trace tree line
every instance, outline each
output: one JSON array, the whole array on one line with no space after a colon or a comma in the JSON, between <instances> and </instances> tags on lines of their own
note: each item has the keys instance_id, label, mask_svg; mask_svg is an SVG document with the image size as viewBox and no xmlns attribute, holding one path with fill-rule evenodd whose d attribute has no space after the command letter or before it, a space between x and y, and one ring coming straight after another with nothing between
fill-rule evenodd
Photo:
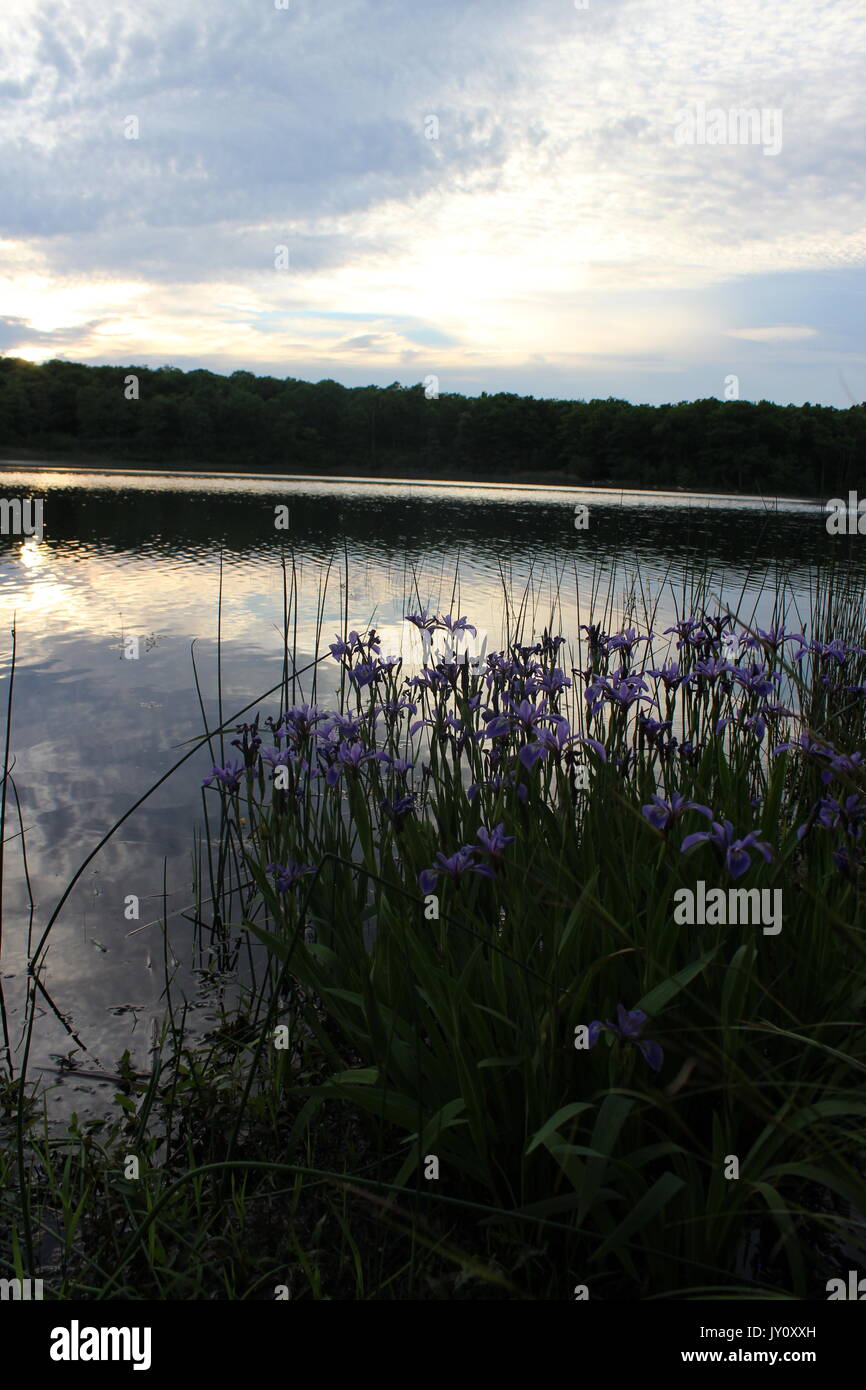
<instances>
[{"instance_id":1,"label":"tree line","mask_svg":"<svg viewBox=\"0 0 866 1390\"><path fill-rule=\"evenodd\" d=\"M828 497L861 485L866 446L866 409L708 399L656 406L634 404L618 399L566 400L498 393L469 397L447 392L429 398L423 385L346 387L332 380L312 382L237 371L226 377L206 370L82 365L58 359L37 365L16 357L0 357L0 449L2 453L150 466L465 479L498 476L589 484Z\"/></svg>"}]
</instances>

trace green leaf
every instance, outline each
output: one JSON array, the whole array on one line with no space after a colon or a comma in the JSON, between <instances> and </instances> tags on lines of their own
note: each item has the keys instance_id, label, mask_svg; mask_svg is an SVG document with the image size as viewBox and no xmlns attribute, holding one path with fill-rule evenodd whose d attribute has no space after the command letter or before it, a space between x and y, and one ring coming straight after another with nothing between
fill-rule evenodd
<instances>
[{"instance_id":1,"label":"green leaf","mask_svg":"<svg viewBox=\"0 0 866 1390\"><path fill-rule=\"evenodd\" d=\"M556 1111L535 1134L526 1150L526 1156L532 1153L540 1144L544 1142L564 1123L575 1115L593 1107L590 1103L572 1103Z\"/></svg>"},{"instance_id":2,"label":"green leaf","mask_svg":"<svg viewBox=\"0 0 866 1390\"><path fill-rule=\"evenodd\" d=\"M458 1126L466 1125L468 1121L460 1117L461 1113L466 1108L464 1099L458 1097L447 1102L428 1122L425 1126L419 1143L417 1133L410 1138L413 1148L400 1170L395 1180L397 1185L403 1185L417 1166L419 1153L425 1153L437 1141L445 1130Z\"/></svg>"},{"instance_id":3,"label":"green leaf","mask_svg":"<svg viewBox=\"0 0 866 1390\"><path fill-rule=\"evenodd\" d=\"M797 1238L791 1211L775 1188L764 1182L754 1183L754 1189L762 1195L771 1211L782 1236L782 1242L789 1265L796 1292L802 1296L805 1292L806 1284L805 1271L802 1254Z\"/></svg>"},{"instance_id":4,"label":"green leaf","mask_svg":"<svg viewBox=\"0 0 866 1390\"><path fill-rule=\"evenodd\" d=\"M590 1258L596 1260L628 1241L633 1234L650 1221L661 1208L680 1190L685 1186L684 1180L669 1172L662 1175L653 1186L640 1200L625 1219Z\"/></svg>"},{"instance_id":5,"label":"green leaf","mask_svg":"<svg viewBox=\"0 0 866 1390\"><path fill-rule=\"evenodd\" d=\"M589 1143L602 1157L587 1162L579 1220L582 1223L595 1198L608 1166L610 1153L620 1131L635 1103L632 1099L615 1094L608 1094L602 1104Z\"/></svg>"},{"instance_id":6,"label":"green leaf","mask_svg":"<svg viewBox=\"0 0 866 1390\"><path fill-rule=\"evenodd\" d=\"M245 920L240 923L242 928L251 932L266 946L269 952L280 960L285 961L289 955L290 945L265 929Z\"/></svg>"},{"instance_id":7,"label":"green leaf","mask_svg":"<svg viewBox=\"0 0 866 1390\"><path fill-rule=\"evenodd\" d=\"M721 947L717 946L709 952L645 994L634 1007L652 1015L658 1014L676 995L696 977L715 956Z\"/></svg>"},{"instance_id":8,"label":"green leaf","mask_svg":"<svg viewBox=\"0 0 866 1390\"><path fill-rule=\"evenodd\" d=\"M367 1067L365 1068L351 1069L334 1075L330 1080L332 1084L338 1085L342 1084L371 1085L376 1085L380 1083L381 1077L379 1069L375 1067Z\"/></svg>"},{"instance_id":9,"label":"green leaf","mask_svg":"<svg viewBox=\"0 0 866 1390\"><path fill-rule=\"evenodd\" d=\"M816 1165L805 1163L786 1164L768 1170L765 1175L766 1179L786 1179L792 1177L801 1178L829 1189L835 1192L855 1209L862 1204L863 1197L862 1189L839 1176L835 1175Z\"/></svg>"},{"instance_id":10,"label":"green leaf","mask_svg":"<svg viewBox=\"0 0 866 1390\"><path fill-rule=\"evenodd\" d=\"M751 966L755 960L758 951L754 945L747 943L740 946L735 953L725 973L721 997L721 1014L723 1022L728 1025L740 1016L745 995L749 982Z\"/></svg>"},{"instance_id":11,"label":"green leaf","mask_svg":"<svg viewBox=\"0 0 866 1390\"><path fill-rule=\"evenodd\" d=\"M557 957L562 955L583 913L585 904L588 899L592 901L592 894L599 876L600 871L596 870L585 884L579 898L561 932L555 949Z\"/></svg>"}]
</instances>

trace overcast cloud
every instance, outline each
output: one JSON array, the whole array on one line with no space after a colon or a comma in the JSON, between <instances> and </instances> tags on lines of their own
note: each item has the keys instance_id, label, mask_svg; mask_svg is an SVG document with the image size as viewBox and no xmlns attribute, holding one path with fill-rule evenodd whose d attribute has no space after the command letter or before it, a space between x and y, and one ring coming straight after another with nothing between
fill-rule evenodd
<instances>
[{"instance_id":1,"label":"overcast cloud","mask_svg":"<svg viewBox=\"0 0 866 1390\"><path fill-rule=\"evenodd\" d=\"M432 371L444 390L509 390L580 397L613 395L654 402L723 394L726 376L736 374L742 397L840 404L866 398L863 92L866 88L866 30L857 0L829 4L598 0L579 10L571 0L327 0L290 0L286 10L269 0L157 0L121 9L100 0L18 0L0 19L0 350L39 361L56 355L89 362L167 363L355 382L418 381ZM764 121L744 143L683 143L684 112L693 112L700 139L700 102L711 113L755 109Z\"/></svg>"}]
</instances>

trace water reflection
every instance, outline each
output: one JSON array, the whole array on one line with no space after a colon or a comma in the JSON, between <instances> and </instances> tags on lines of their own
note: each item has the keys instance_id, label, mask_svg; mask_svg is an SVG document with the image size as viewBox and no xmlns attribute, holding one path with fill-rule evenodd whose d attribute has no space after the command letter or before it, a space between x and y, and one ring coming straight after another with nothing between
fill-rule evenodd
<instances>
[{"instance_id":1,"label":"water reflection","mask_svg":"<svg viewBox=\"0 0 866 1390\"><path fill-rule=\"evenodd\" d=\"M18 645L12 741L33 896L33 934L37 939L69 878L111 824L183 752L179 745L202 730L190 653L192 642L208 723L216 724L218 597L222 568L221 667L224 712L232 712L280 680L285 579L297 591L300 658L312 658L320 626L325 644L342 628L344 606L352 627L375 622L386 651L401 649L408 604L468 615L494 647L501 645L510 616L506 598L525 608L528 636L550 625L574 638L596 595L620 611L631 584L650 601L690 561L709 566L718 596L768 626L777 582L783 580L804 615L821 571L831 560L851 563L862 583L866 545L861 537L829 537L818 506L734 501L484 488L225 478L127 477L4 470L3 494L45 497L44 539L0 537L0 620L7 635L15 618ZM177 987L195 988L188 962L192 928L180 911L191 902L191 858L201 815L201 779L211 768L204 750L142 806L87 868L53 929L43 982L89 1051L81 1065L111 1067L125 1047L146 1071L151 1019L161 1015L163 942L160 926L135 927L170 913L170 946L181 963ZM15 1041L22 1024L20 989L27 958L30 905L18 835L6 845L3 977ZM33 1065L50 1067L77 1045L46 1002L31 1054ZM82 1114L94 1103L94 1083L66 1076L52 1104L68 1108L71 1092ZM319 672L316 695L327 702L336 671L331 664ZM124 919L124 900L133 893L141 900L141 923ZM656 629L675 617L671 594L662 594ZM589 529L574 529L575 501L590 505ZM289 530L275 529L274 507L288 505ZM123 655L130 635L138 640L137 660ZM312 678L303 679L300 695L313 696ZM5 708L8 659L0 688ZM7 837L19 829L11 810Z\"/></svg>"}]
</instances>

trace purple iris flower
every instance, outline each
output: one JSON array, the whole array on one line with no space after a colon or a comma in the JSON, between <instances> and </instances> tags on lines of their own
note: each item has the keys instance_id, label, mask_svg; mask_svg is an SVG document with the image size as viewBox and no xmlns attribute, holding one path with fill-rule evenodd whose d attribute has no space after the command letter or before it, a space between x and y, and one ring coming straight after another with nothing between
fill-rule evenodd
<instances>
[{"instance_id":1,"label":"purple iris flower","mask_svg":"<svg viewBox=\"0 0 866 1390\"><path fill-rule=\"evenodd\" d=\"M538 760L547 756L549 752L554 750L540 737L535 743L526 745L520 750L518 757L525 768L530 772ZM546 731L539 731L543 734Z\"/></svg>"},{"instance_id":2,"label":"purple iris flower","mask_svg":"<svg viewBox=\"0 0 866 1390\"><path fill-rule=\"evenodd\" d=\"M817 818L823 828L832 829L842 828L846 833L860 840L866 818L866 800L853 793L841 801L829 796L823 797L816 806ZM808 826L801 826L798 831L798 838L802 838Z\"/></svg>"},{"instance_id":3,"label":"purple iris flower","mask_svg":"<svg viewBox=\"0 0 866 1390\"><path fill-rule=\"evenodd\" d=\"M273 768L281 765L285 766L295 759L296 755L288 748L282 750L274 746L275 747L267 747L263 750L261 755L263 762L267 763Z\"/></svg>"},{"instance_id":4,"label":"purple iris flower","mask_svg":"<svg viewBox=\"0 0 866 1390\"><path fill-rule=\"evenodd\" d=\"M321 723L329 718L328 714L317 706L303 704L291 708L282 717L283 730L287 736L299 740L305 739L317 724Z\"/></svg>"},{"instance_id":5,"label":"purple iris flower","mask_svg":"<svg viewBox=\"0 0 866 1390\"><path fill-rule=\"evenodd\" d=\"M282 735L282 713L275 718L267 717L264 722L266 726L271 732L274 738L278 741Z\"/></svg>"},{"instance_id":6,"label":"purple iris flower","mask_svg":"<svg viewBox=\"0 0 866 1390\"><path fill-rule=\"evenodd\" d=\"M494 863L499 861L507 845L515 841L516 837L505 835L505 823L501 822L491 830L480 825L475 837L482 847L478 852L487 855Z\"/></svg>"},{"instance_id":7,"label":"purple iris flower","mask_svg":"<svg viewBox=\"0 0 866 1390\"><path fill-rule=\"evenodd\" d=\"M333 714L329 718L324 728L320 731L323 736L329 738L336 734L339 739L358 740L365 726L364 718L347 714Z\"/></svg>"},{"instance_id":8,"label":"purple iris flower","mask_svg":"<svg viewBox=\"0 0 866 1390\"><path fill-rule=\"evenodd\" d=\"M461 720L449 713L444 721L443 734L451 739L453 745L458 752L462 752L466 744L478 739L479 735L471 729L471 725L467 725Z\"/></svg>"},{"instance_id":9,"label":"purple iris flower","mask_svg":"<svg viewBox=\"0 0 866 1390\"><path fill-rule=\"evenodd\" d=\"M705 612L702 615L702 622L705 627L711 629L714 637L716 641L722 641L724 632L726 628L733 628L734 620L730 614L722 614L710 615Z\"/></svg>"},{"instance_id":10,"label":"purple iris flower","mask_svg":"<svg viewBox=\"0 0 866 1390\"><path fill-rule=\"evenodd\" d=\"M378 645L375 632L370 632L368 642L364 643L356 630L351 630L345 640L337 636L337 641L329 645L329 649L336 660L348 659L357 652L363 652L366 646L372 651L379 652L380 649Z\"/></svg>"},{"instance_id":11,"label":"purple iris flower","mask_svg":"<svg viewBox=\"0 0 866 1390\"><path fill-rule=\"evenodd\" d=\"M411 623L421 631L431 632L442 626L436 617L431 616L427 608L422 608L418 614L404 615L404 620Z\"/></svg>"},{"instance_id":12,"label":"purple iris flower","mask_svg":"<svg viewBox=\"0 0 866 1390\"><path fill-rule=\"evenodd\" d=\"M845 665L851 655L866 655L866 650L853 646L846 647L840 639L834 639L827 643L823 643L817 640L813 640L808 644L804 642L801 648L795 655L795 660L800 661L809 652L816 654L821 662L834 661L841 667Z\"/></svg>"},{"instance_id":13,"label":"purple iris flower","mask_svg":"<svg viewBox=\"0 0 866 1390\"><path fill-rule=\"evenodd\" d=\"M384 714L396 719L401 712L405 711L414 716L417 712L417 704L402 696L395 698L390 698L382 705L376 707L376 714Z\"/></svg>"},{"instance_id":14,"label":"purple iris flower","mask_svg":"<svg viewBox=\"0 0 866 1390\"><path fill-rule=\"evenodd\" d=\"M638 720L640 731L651 744L655 744L667 732L669 733L672 727L672 720L660 721L639 712Z\"/></svg>"},{"instance_id":15,"label":"purple iris flower","mask_svg":"<svg viewBox=\"0 0 866 1390\"><path fill-rule=\"evenodd\" d=\"M427 726L435 729L439 727L439 721L435 719L422 718L413 722L408 728L408 733L411 738L423 727Z\"/></svg>"},{"instance_id":16,"label":"purple iris flower","mask_svg":"<svg viewBox=\"0 0 866 1390\"><path fill-rule=\"evenodd\" d=\"M797 738L778 745L773 750L774 755L796 749L803 751L814 756L821 756L830 757L835 756L835 751L831 745L813 740L807 731L802 731Z\"/></svg>"},{"instance_id":17,"label":"purple iris flower","mask_svg":"<svg viewBox=\"0 0 866 1390\"><path fill-rule=\"evenodd\" d=\"M244 760L244 766L248 768L255 766L258 758L258 753L262 740L258 733L259 723L259 715L256 715L255 721L251 724L243 723L235 727L237 732L241 733L242 737L231 741L233 747L237 748L242 752Z\"/></svg>"},{"instance_id":18,"label":"purple iris flower","mask_svg":"<svg viewBox=\"0 0 866 1390\"><path fill-rule=\"evenodd\" d=\"M390 755L388 759L391 771L398 775L404 776L414 767L414 763L404 758L395 758Z\"/></svg>"},{"instance_id":19,"label":"purple iris flower","mask_svg":"<svg viewBox=\"0 0 866 1390\"><path fill-rule=\"evenodd\" d=\"M495 877L493 870L488 866L474 861L475 850L471 847L463 847L449 857L440 851L436 855L436 865L432 868L424 870L419 874L418 882L421 892L426 895L432 892L439 877L446 876L456 885L466 873L472 872L489 878Z\"/></svg>"},{"instance_id":20,"label":"purple iris flower","mask_svg":"<svg viewBox=\"0 0 866 1390\"><path fill-rule=\"evenodd\" d=\"M274 862L266 866L266 872L274 874L275 880L275 886L280 893L284 893L291 889L303 876L316 872L315 868L311 866L296 864L291 860L284 866Z\"/></svg>"},{"instance_id":21,"label":"purple iris flower","mask_svg":"<svg viewBox=\"0 0 866 1390\"><path fill-rule=\"evenodd\" d=\"M672 793L669 802L656 794L651 795L651 803L641 807L642 816L657 830L666 831L679 816L690 810L696 810L712 822L713 813L711 809L678 793Z\"/></svg>"},{"instance_id":22,"label":"purple iris flower","mask_svg":"<svg viewBox=\"0 0 866 1390\"><path fill-rule=\"evenodd\" d=\"M596 754L601 762L607 762L607 751L604 745L600 741L588 736L576 736L576 741L590 747Z\"/></svg>"},{"instance_id":23,"label":"purple iris flower","mask_svg":"<svg viewBox=\"0 0 866 1390\"><path fill-rule=\"evenodd\" d=\"M760 831L754 831L739 839L734 840L734 831L731 821L725 820L721 823L712 821L712 830L692 833L683 840L680 849L683 854L697 844L705 841L712 844L723 860L732 878L737 879L743 876L751 865L750 849L759 852L767 863L771 862L773 857L771 846L758 838Z\"/></svg>"},{"instance_id":24,"label":"purple iris flower","mask_svg":"<svg viewBox=\"0 0 866 1390\"><path fill-rule=\"evenodd\" d=\"M543 654L556 656L560 646L564 645L566 640L564 636L559 635L555 636L551 635L546 627L543 630L542 637L539 646Z\"/></svg>"},{"instance_id":25,"label":"purple iris flower","mask_svg":"<svg viewBox=\"0 0 866 1390\"><path fill-rule=\"evenodd\" d=\"M753 663L749 668L737 667L733 668L732 672L734 680L748 692L766 698L775 693L774 687L779 683L780 678L778 674L768 672L766 667Z\"/></svg>"},{"instance_id":26,"label":"purple iris flower","mask_svg":"<svg viewBox=\"0 0 866 1390\"><path fill-rule=\"evenodd\" d=\"M760 648L768 655L771 653L776 654L784 643L788 641L797 641L802 645L806 644L802 634L792 633L787 633L783 627L772 626L767 631L757 627L754 635L745 635L740 639L743 647L755 649Z\"/></svg>"},{"instance_id":27,"label":"purple iris flower","mask_svg":"<svg viewBox=\"0 0 866 1390\"><path fill-rule=\"evenodd\" d=\"M694 679L714 684L720 678L731 674L735 669L730 662L720 658L712 658L696 662L693 674Z\"/></svg>"},{"instance_id":28,"label":"purple iris flower","mask_svg":"<svg viewBox=\"0 0 866 1390\"><path fill-rule=\"evenodd\" d=\"M202 786L210 786L216 781L224 788L232 793L240 788L240 780L244 770L244 765L239 761L235 760L228 762L223 769L214 764L212 774L203 781Z\"/></svg>"},{"instance_id":29,"label":"purple iris flower","mask_svg":"<svg viewBox=\"0 0 866 1390\"><path fill-rule=\"evenodd\" d=\"M436 692L441 692L449 686L448 678L442 671L425 667L420 674L406 679L406 684L409 689L426 689Z\"/></svg>"},{"instance_id":30,"label":"purple iris flower","mask_svg":"<svg viewBox=\"0 0 866 1390\"><path fill-rule=\"evenodd\" d=\"M330 787L335 786L344 770L357 775L363 763L370 761L388 762L388 755L383 752L375 752L365 749L361 743L344 744L339 745L335 762L330 765L325 774L325 780Z\"/></svg>"},{"instance_id":31,"label":"purple iris flower","mask_svg":"<svg viewBox=\"0 0 866 1390\"><path fill-rule=\"evenodd\" d=\"M701 624L700 620L692 618L687 618L679 621L669 628L664 630L664 635L677 634L681 639L677 644L677 650L696 641L706 641L707 635Z\"/></svg>"},{"instance_id":32,"label":"purple iris flower","mask_svg":"<svg viewBox=\"0 0 866 1390\"><path fill-rule=\"evenodd\" d=\"M374 659L368 662L359 663L348 671L349 677L359 690L380 680L389 674L396 662L379 659Z\"/></svg>"},{"instance_id":33,"label":"purple iris flower","mask_svg":"<svg viewBox=\"0 0 866 1390\"><path fill-rule=\"evenodd\" d=\"M550 694L558 694L563 690L571 688L572 682L559 667L538 676L527 680L525 686L525 694L530 697L540 691Z\"/></svg>"},{"instance_id":34,"label":"purple iris flower","mask_svg":"<svg viewBox=\"0 0 866 1390\"><path fill-rule=\"evenodd\" d=\"M608 637L602 641L603 649L607 655L617 651L625 651L629 656L638 643L651 643L652 633L647 636L638 635L636 628L630 627L622 632Z\"/></svg>"},{"instance_id":35,"label":"purple iris flower","mask_svg":"<svg viewBox=\"0 0 866 1390\"><path fill-rule=\"evenodd\" d=\"M590 624L581 624L579 630L587 632L589 649L591 654L594 655L601 651L607 638L607 634L603 630L600 625Z\"/></svg>"},{"instance_id":36,"label":"purple iris flower","mask_svg":"<svg viewBox=\"0 0 866 1390\"><path fill-rule=\"evenodd\" d=\"M527 770L531 770L537 761L551 754L556 758L560 757L572 743L585 741L578 735L571 735L568 722L563 717L551 730L539 727L535 731L535 742L524 745L518 753L519 760Z\"/></svg>"},{"instance_id":37,"label":"purple iris flower","mask_svg":"<svg viewBox=\"0 0 866 1390\"><path fill-rule=\"evenodd\" d=\"M564 717L549 708L546 700L537 705L530 700L524 699L519 702L507 701L510 712L494 715L485 713L482 717L487 727L482 733L482 737L491 738L501 737L517 725L526 734L538 734L540 726L544 723L551 723L555 725L564 721Z\"/></svg>"},{"instance_id":38,"label":"purple iris flower","mask_svg":"<svg viewBox=\"0 0 866 1390\"><path fill-rule=\"evenodd\" d=\"M561 717L559 722L551 729L538 728L535 732L535 742L522 747L517 756L527 770L531 769L539 759L551 754L557 758L568 751L569 745L576 743L590 746L602 762L607 762L607 750L602 743L591 737L570 734L570 726L565 718Z\"/></svg>"},{"instance_id":39,"label":"purple iris flower","mask_svg":"<svg viewBox=\"0 0 866 1390\"><path fill-rule=\"evenodd\" d=\"M386 797L380 801L380 808L398 831L401 829L406 819L415 812L415 793L409 793L395 800Z\"/></svg>"},{"instance_id":40,"label":"purple iris flower","mask_svg":"<svg viewBox=\"0 0 866 1390\"><path fill-rule=\"evenodd\" d=\"M770 705L763 705L753 714L746 718L743 722L744 727L754 731L759 741L763 740L767 727L772 720L783 717L788 717L792 715L792 711L778 703L774 703Z\"/></svg>"},{"instance_id":41,"label":"purple iris flower","mask_svg":"<svg viewBox=\"0 0 866 1390\"><path fill-rule=\"evenodd\" d=\"M561 723L564 717L549 709L548 702L544 700L538 705L527 699L523 699L517 705L511 704L512 713L510 717L526 734L534 733L543 722Z\"/></svg>"},{"instance_id":42,"label":"purple iris flower","mask_svg":"<svg viewBox=\"0 0 866 1390\"><path fill-rule=\"evenodd\" d=\"M864 765L862 753L858 752L849 755L833 752L829 756L829 767L821 771L821 780L826 784L830 782L834 776L852 776L858 771L862 771Z\"/></svg>"},{"instance_id":43,"label":"purple iris flower","mask_svg":"<svg viewBox=\"0 0 866 1390\"><path fill-rule=\"evenodd\" d=\"M681 671L679 663L672 661L666 661L661 668L647 669L646 674L661 680L667 690L675 689L690 680L690 675Z\"/></svg>"},{"instance_id":44,"label":"purple iris flower","mask_svg":"<svg viewBox=\"0 0 866 1390\"><path fill-rule=\"evenodd\" d=\"M636 750L633 748L628 748L624 755L613 759L613 764L622 777L626 779L637 769L638 757Z\"/></svg>"},{"instance_id":45,"label":"purple iris flower","mask_svg":"<svg viewBox=\"0 0 866 1390\"><path fill-rule=\"evenodd\" d=\"M448 630L452 635L463 632L471 632L473 637L477 637L477 631L476 627L469 623L465 616L453 619L450 614L443 616L441 623L442 627Z\"/></svg>"},{"instance_id":46,"label":"purple iris flower","mask_svg":"<svg viewBox=\"0 0 866 1390\"><path fill-rule=\"evenodd\" d=\"M648 687L642 679L636 675L628 676L622 668L611 676L598 676L586 689L584 696L589 705L591 714L595 715L606 701L622 709L627 709L633 704L644 701L653 706L658 703L647 694Z\"/></svg>"},{"instance_id":47,"label":"purple iris flower","mask_svg":"<svg viewBox=\"0 0 866 1390\"><path fill-rule=\"evenodd\" d=\"M482 716L486 726L484 730L480 731L483 737L494 739L506 736L511 730L512 722L509 716L504 714L495 715L487 710Z\"/></svg>"},{"instance_id":48,"label":"purple iris flower","mask_svg":"<svg viewBox=\"0 0 866 1390\"><path fill-rule=\"evenodd\" d=\"M610 1032L623 1041L634 1043L653 1070L659 1072L664 1060L664 1051L658 1043L641 1037L642 1031L648 1020L646 1014L640 1010L626 1010L623 1005L617 1004L617 1024L607 1020L603 1022L596 1020L590 1023L588 1029L588 1046L593 1047L603 1031Z\"/></svg>"},{"instance_id":49,"label":"purple iris flower","mask_svg":"<svg viewBox=\"0 0 866 1390\"><path fill-rule=\"evenodd\" d=\"M677 755L684 761L692 763L698 762L704 749L704 744L701 742L695 743L690 740L683 740L677 747Z\"/></svg>"},{"instance_id":50,"label":"purple iris flower","mask_svg":"<svg viewBox=\"0 0 866 1390\"><path fill-rule=\"evenodd\" d=\"M386 753L373 751L366 749L359 743L340 745L338 757L345 767L356 772L365 761L389 761Z\"/></svg>"},{"instance_id":51,"label":"purple iris flower","mask_svg":"<svg viewBox=\"0 0 866 1390\"><path fill-rule=\"evenodd\" d=\"M834 659L840 666L844 665L851 656L856 655L862 656L866 655L866 649L856 646L850 645L846 648L840 639L836 639L827 644L814 643L813 645L816 650L820 649L819 654L822 660Z\"/></svg>"}]
</instances>

